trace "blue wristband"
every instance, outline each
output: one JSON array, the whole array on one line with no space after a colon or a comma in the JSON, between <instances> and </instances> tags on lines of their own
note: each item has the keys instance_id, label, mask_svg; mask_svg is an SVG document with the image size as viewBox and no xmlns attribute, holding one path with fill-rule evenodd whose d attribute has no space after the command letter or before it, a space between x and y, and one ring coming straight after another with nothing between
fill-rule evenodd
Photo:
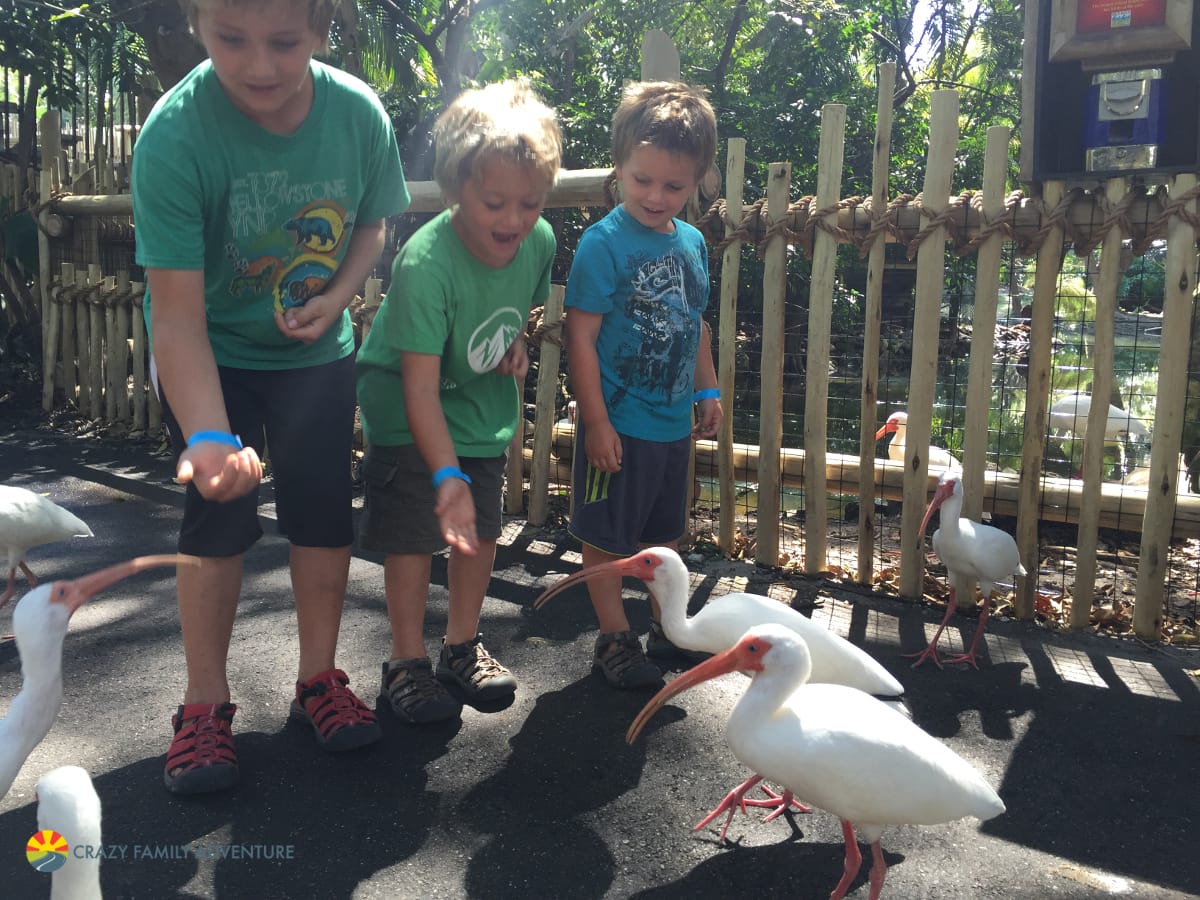
<instances>
[{"instance_id":1,"label":"blue wristband","mask_svg":"<svg viewBox=\"0 0 1200 900\"><path fill-rule=\"evenodd\" d=\"M721 394L720 389L715 387L696 391L693 396L693 401L698 402L707 399L720 399Z\"/></svg>"},{"instance_id":2,"label":"blue wristband","mask_svg":"<svg viewBox=\"0 0 1200 900\"><path fill-rule=\"evenodd\" d=\"M454 466L445 466L433 473L432 482L434 489L437 490L446 479L455 478L459 479L471 485L471 478L460 469Z\"/></svg>"},{"instance_id":3,"label":"blue wristband","mask_svg":"<svg viewBox=\"0 0 1200 900\"><path fill-rule=\"evenodd\" d=\"M243 448L243 444L239 436L227 432L216 430L194 432L187 440L187 447L191 447L200 442L211 442L229 445L239 450Z\"/></svg>"}]
</instances>

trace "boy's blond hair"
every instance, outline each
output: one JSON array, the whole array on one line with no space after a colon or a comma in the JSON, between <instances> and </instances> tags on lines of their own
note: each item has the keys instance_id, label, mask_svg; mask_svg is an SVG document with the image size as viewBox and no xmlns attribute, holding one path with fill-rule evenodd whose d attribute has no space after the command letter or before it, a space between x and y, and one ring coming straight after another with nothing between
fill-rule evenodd
<instances>
[{"instance_id":1,"label":"boy's blond hair","mask_svg":"<svg viewBox=\"0 0 1200 900\"><path fill-rule=\"evenodd\" d=\"M314 34L319 35L327 42L334 14L341 0L290 0L294 5L307 7L307 24ZM198 15L202 8L218 5L237 7L251 7L265 4L268 0L178 0L193 31L195 31Z\"/></svg>"},{"instance_id":2,"label":"boy's blond hair","mask_svg":"<svg viewBox=\"0 0 1200 900\"><path fill-rule=\"evenodd\" d=\"M681 82L634 82L627 85L612 120L612 154L615 165L623 165L637 146L644 145L690 157L696 161L697 180L701 179L712 164L716 154L717 130L715 113L702 88Z\"/></svg>"},{"instance_id":3,"label":"boy's blond hair","mask_svg":"<svg viewBox=\"0 0 1200 900\"><path fill-rule=\"evenodd\" d=\"M519 78L495 83L461 93L438 118L432 131L436 145L434 177L446 199L456 198L467 181L481 176L483 166L493 160L500 159L531 168L544 182L547 189L554 183L561 162L562 138L554 111L542 102L527 79Z\"/></svg>"}]
</instances>

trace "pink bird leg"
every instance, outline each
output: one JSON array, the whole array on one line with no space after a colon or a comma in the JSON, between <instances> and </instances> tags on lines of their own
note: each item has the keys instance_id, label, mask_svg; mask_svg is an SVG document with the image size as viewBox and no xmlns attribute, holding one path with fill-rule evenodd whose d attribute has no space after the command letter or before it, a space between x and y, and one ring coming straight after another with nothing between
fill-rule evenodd
<instances>
[{"instance_id":1,"label":"pink bird leg","mask_svg":"<svg viewBox=\"0 0 1200 900\"><path fill-rule=\"evenodd\" d=\"M785 791L783 795L779 795L764 787L769 799L764 800L746 799L745 794L763 780L763 776L755 774L726 795L719 805L695 826L693 830L699 830L710 823L723 812L728 813L718 839L724 840L733 815L739 810L743 813L747 813L747 806L776 808L766 819L767 822L783 813L788 807L793 806L802 813L810 813L811 809L795 800L791 791Z\"/></svg>"},{"instance_id":2,"label":"pink bird leg","mask_svg":"<svg viewBox=\"0 0 1200 900\"><path fill-rule=\"evenodd\" d=\"M968 652L947 657L944 662L951 664L964 662L968 663L978 671L978 664L976 658L976 651L981 637L984 632L989 613L990 603L990 598L984 598L980 613L976 632Z\"/></svg>"},{"instance_id":3,"label":"pink bird leg","mask_svg":"<svg viewBox=\"0 0 1200 900\"><path fill-rule=\"evenodd\" d=\"M850 822L843 820L842 826L846 849L843 876L830 896L830 900L842 900L860 869L862 859L853 826ZM869 881L870 885L869 900L879 900L888 867L883 857L880 841L876 841L871 844L873 864L869 872Z\"/></svg>"},{"instance_id":4,"label":"pink bird leg","mask_svg":"<svg viewBox=\"0 0 1200 900\"><path fill-rule=\"evenodd\" d=\"M15 575L17 567L10 568L7 588L2 596L0 596L0 609L11 599L15 592ZM30 589L36 588L39 582L32 572L22 560L18 565L26 577L27 582Z\"/></svg>"},{"instance_id":5,"label":"pink bird leg","mask_svg":"<svg viewBox=\"0 0 1200 900\"><path fill-rule=\"evenodd\" d=\"M916 653L902 654L907 658L917 658L911 668L916 668L931 658L940 669L944 666L937 652L937 644L955 609L956 603L954 590L952 586L945 614L933 638L925 649Z\"/></svg>"}]
</instances>

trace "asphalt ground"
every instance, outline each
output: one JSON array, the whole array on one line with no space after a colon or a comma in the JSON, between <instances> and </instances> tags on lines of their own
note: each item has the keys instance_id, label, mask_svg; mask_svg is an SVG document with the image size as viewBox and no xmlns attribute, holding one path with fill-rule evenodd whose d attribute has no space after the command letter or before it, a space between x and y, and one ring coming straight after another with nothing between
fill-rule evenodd
<instances>
[{"instance_id":1,"label":"asphalt ground","mask_svg":"<svg viewBox=\"0 0 1200 900\"><path fill-rule=\"evenodd\" d=\"M80 764L91 772L104 808L102 885L107 898L567 898L826 897L842 873L840 823L830 814L789 815L764 825L762 810L735 819L724 843L712 827L693 834L692 826L747 774L724 743L723 721L746 681L729 675L673 699L632 747L623 734L649 694L613 692L589 669L595 625L581 588L532 613L531 602L547 584L579 567L579 555L560 534L508 521L480 626L487 645L521 680L515 702L497 711L465 708L461 722L420 728L397 723L383 704L381 743L340 757L320 752L307 725L288 719L297 650L285 541L270 532L251 552L229 661L242 780L236 790L204 798L176 799L160 783L172 715L185 685L171 571L144 572L108 590L75 616L64 648L65 702L53 730L30 757L0 808L0 898L47 898L51 885L25 861L25 844L36 829L35 780L56 765ZM797 593L813 617L865 647L905 684L916 722L982 770L1008 806L992 821L887 829L882 838L889 869L885 898L1199 897L1200 653L1090 635L1058 635L1018 621L990 621L981 669L910 667L900 654L921 648L942 610L804 581ZM133 555L173 551L182 502L170 463L143 443L102 440L0 423L0 481L43 492L90 523L97 536L36 548L29 563L42 578L77 576ZM373 702L388 641L380 559L355 553L338 656L360 696ZM693 608L746 574L757 584L752 564L695 562ZM434 654L446 617L445 564L438 558L429 600L426 644ZM20 688L19 661L11 641L0 645L0 712ZM626 591L634 628L644 634L650 617L640 584ZM975 620L960 616L949 629L951 646L973 636ZM867 898L866 862L849 896ZM0 613L0 632L9 630L11 606Z\"/></svg>"}]
</instances>

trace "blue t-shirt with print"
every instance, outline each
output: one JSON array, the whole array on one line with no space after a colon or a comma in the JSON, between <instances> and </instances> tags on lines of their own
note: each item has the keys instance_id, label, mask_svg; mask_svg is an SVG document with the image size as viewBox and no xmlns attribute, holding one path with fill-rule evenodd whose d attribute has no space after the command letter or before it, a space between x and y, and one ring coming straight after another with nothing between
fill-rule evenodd
<instances>
[{"instance_id":1,"label":"blue t-shirt with print","mask_svg":"<svg viewBox=\"0 0 1200 900\"><path fill-rule=\"evenodd\" d=\"M646 228L619 206L584 232L577 249L567 283L565 306L604 316L596 342L604 397L611 423L619 433L646 440L668 442L686 437L691 432L694 372L701 331L701 318L709 299L708 251L700 231L680 219L674 219L675 231L669 235Z\"/></svg>"}]
</instances>

